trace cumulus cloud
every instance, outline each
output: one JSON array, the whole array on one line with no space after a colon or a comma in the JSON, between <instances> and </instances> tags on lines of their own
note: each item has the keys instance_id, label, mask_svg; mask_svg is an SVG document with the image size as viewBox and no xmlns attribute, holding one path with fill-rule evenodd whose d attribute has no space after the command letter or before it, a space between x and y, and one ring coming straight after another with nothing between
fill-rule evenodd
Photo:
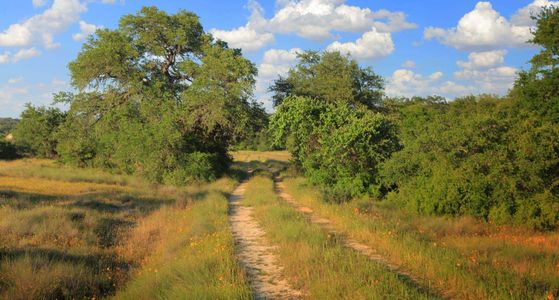
<instances>
[{"instance_id":1,"label":"cumulus cloud","mask_svg":"<svg viewBox=\"0 0 559 300\"><path fill-rule=\"evenodd\" d=\"M476 86L478 90L487 93L505 94L513 84L517 75L518 69L504 65L504 59L507 53L507 50L495 50L497 51L475 52L469 54L469 61L457 61L457 65L463 69L454 72L454 79L472 82Z\"/></svg>"},{"instance_id":2,"label":"cumulus cloud","mask_svg":"<svg viewBox=\"0 0 559 300\"><path fill-rule=\"evenodd\" d=\"M267 91L272 82L280 76L286 76L290 68L294 66L298 60L297 54L304 51L298 48L293 48L289 50L277 49L271 49L266 51L263 56L262 61L258 68L259 70L258 76L256 79L256 95L264 102L264 107L268 110L272 110L272 104Z\"/></svg>"},{"instance_id":3,"label":"cumulus cloud","mask_svg":"<svg viewBox=\"0 0 559 300\"><path fill-rule=\"evenodd\" d=\"M21 77L11 78L7 81L10 84L15 84L21 82L23 79L23 77L19 76Z\"/></svg>"},{"instance_id":4,"label":"cumulus cloud","mask_svg":"<svg viewBox=\"0 0 559 300\"><path fill-rule=\"evenodd\" d=\"M516 47L527 46L526 42L531 39L532 35L530 31L530 26L525 24L523 17L525 13L524 8L520 10L518 16L513 17L513 22L510 22L494 10L490 2L478 2L473 11L469 12L460 19L456 27L448 29L429 27L424 30L424 38L428 40L435 39L446 45L463 50L482 50L497 49L505 47ZM529 8L547 1L537 0L529 6Z\"/></svg>"},{"instance_id":5,"label":"cumulus cloud","mask_svg":"<svg viewBox=\"0 0 559 300\"><path fill-rule=\"evenodd\" d=\"M234 48L240 48L246 51L254 51L260 49L274 41L274 36L272 33L265 31L266 21L263 15L263 9L256 1L249 1L248 7L251 11L251 15L246 25L230 30L225 30L211 29L210 32L215 37L224 41L228 42L229 45Z\"/></svg>"},{"instance_id":6,"label":"cumulus cloud","mask_svg":"<svg viewBox=\"0 0 559 300\"><path fill-rule=\"evenodd\" d=\"M279 75L284 76L288 73L289 69L295 65L297 61L297 54L303 51L297 47L289 50L275 49L271 49L265 52L263 56L262 62L259 66L259 72L256 84L256 93L266 93L267 90L272 81L278 78Z\"/></svg>"},{"instance_id":7,"label":"cumulus cloud","mask_svg":"<svg viewBox=\"0 0 559 300\"><path fill-rule=\"evenodd\" d=\"M102 27L93 24L89 24L84 21L80 21L79 24L80 28L80 32L78 33L73 34L72 37L75 41L81 41L85 40L88 36L94 33L98 29Z\"/></svg>"},{"instance_id":8,"label":"cumulus cloud","mask_svg":"<svg viewBox=\"0 0 559 300\"><path fill-rule=\"evenodd\" d=\"M435 72L429 75L424 75L416 73L408 69L400 69L395 71L387 80L386 92L390 96L403 96L408 97L415 96L440 95L449 98L453 98L466 95L484 93L505 94L512 86L517 76L518 69L504 65L504 59L507 53L507 50L494 50L496 51L474 52L469 54L468 61L457 61L457 64L461 69L453 73L453 80L442 81L444 73L440 72Z\"/></svg>"},{"instance_id":9,"label":"cumulus cloud","mask_svg":"<svg viewBox=\"0 0 559 300\"><path fill-rule=\"evenodd\" d=\"M494 67L500 65L504 64L504 58L508 52L507 50L494 50L496 51L475 52L469 53L469 60L465 62L466 61L458 61L457 65L465 69L481 69Z\"/></svg>"},{"instance_id":10,"label":"cumulus cloud","mask_svg":"<svg viewBox=\"0 0 559 300\"><path fill-rule=\"evenodd\" d=\"M281 0L276 2L277 11L270 19L265 18L263 9L256 1L250 0L248 6L251 11L251 15L246 25L230 30L213 29L209 31L215 36L230 43L234 47L240 47L247 51L254 51L274 42L274 34L295 34L304 38L315 40L322 40L335 37L333 32L354 32L365 33L374 28L380 33L390 33L418 27L416 25L407 21L404 13L385 10L373 11L369 9L345 4L346 0Z\"/></svg>"},{"instance_id":11,"label":"cumulus cloud","mask_svg":"<svg viewBox=\"0 0 559 300\"><path fill-rule=\"evenodd\" d=\"M369 30L373 26L382 32L395 32L418 27L416 25L406 21L406 15L401 12L393 12L386 10L380 10L376 12L368 8L346 5L344 0L303 0L301 1L283 1L281 7L269 21L270 26L275 32L284 33L294 33L304 38L317 39L324 39L332 37L332 31L355 32L364 32Z\"/></svg>"},{"instance_id":12,"label":"cumulus cloud","mask_svg":"<svg viewBox=\"0 0 559 300\"><path fill-rule=\"evenodd\" d=\"M397 69L387 80L386 91L387 95L397 97L402 96L406 97L434 95L435 94L450 97L459 96L467 94L471 88L451 81L441 81L444 74L441 72L435 72L426 76L419 74L407 69Z\"/></svg>"},{"instance_id":13,"label":"cumulus cloud","mask_svg":"<svg viewBox=\"0 0 559 300\"><path fill-rule=\"evenodd\" d=\"M33 48L27 48L21 49L14 54L12 54L9 52L4 52L6 53L0 55L0 64L11 63L16 63L21 60L29 59L37 56L40 55L40 50L39 52L36 48L32 47Z\"/></svg>"},{"instance_id":14,"label":"cumulus cloud","mask_svg":"<svg viewBox=\"0 0 559 300\"><path fill-rule=\"evenodd\" d=\"M72 24L78 21L81 13L86 10L86 5L77 0L54 0L52 6L40 14L31 17L19 23L12 24L0 34L0 46L5 47L23 47L35 44L40 44L47 48L55 48L59 46L54 40L54 35L63 32Z\"/></svg>"},{"instance_id":15,"label":"cumulus cloud","mask_svg":"<svg viewBox=\"0 0 559 300\"><path fill-rule=\"evenodd\" d=\"M334 42L327 47L327 51L338 51L342 53L351 55L355 58L364 59L373 59L383 57L391 54L394 50L394 45L390 33L384 33L378 32L376 28L373 29L363 34L362 37L353 42L341 43L337 41Z\"/></svg>"}]
</instances>

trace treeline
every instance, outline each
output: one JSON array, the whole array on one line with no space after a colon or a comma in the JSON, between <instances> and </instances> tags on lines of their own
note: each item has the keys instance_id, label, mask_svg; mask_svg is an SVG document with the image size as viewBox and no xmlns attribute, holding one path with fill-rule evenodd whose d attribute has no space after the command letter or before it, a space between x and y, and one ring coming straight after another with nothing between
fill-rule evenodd
<instances>
[{"instance_id":1,"label":"treeline","mask_svg":"<svg viewBox=\"0 0 559 300\"><path fill-rule=\"evenodd\" d=\"M138 14L123 16L116 30L102 29L87 40L78 56L69 66L73 86L78 92L56 94L54 103L66 103L70 110L63 112L57 109L28 106L21 116L21 121L14 132L14 143L27 155L57 159L69 164L85 167L92 166L130 174L138 174L156 182L179 184L194 180L211 180L226 171L231 161L227 151L230 145L242 139L246 133L262 126L260 116L265 114L261 106L254 102L252 94L257 70L251 62L243 57L239 49L230 49L226 43L214 40L211 35L205 33L196 14L183 11L170 15L153 7L144 7Z\"/></svg>"},{"instance_id":2,"label":"treeline","mask_svg":"<svg viewBox=\"0 0 559 300\"><path fill-rule=\"evenodd\" d=\"M326 199L338 202L365 195L386 201L391 201L418 213L456 216L469 215L497 223L521 224L540 229L555 229L559 224L559 67L559 8L546 8L537 17L537 27L532 42L541 47L541 52L531 60L531 70L520 72L512 90L504 97L486 95L466 97L449 102L440 97L415 97L411 99L391 99L384 97L382 80L369 69L361 69L356 62L336 53L324 53L308 52L301 54L299 64L290 70L285 78L280 77L271 88L277 108L269 123L276 144L285 146L293 155L295 163L311 182L320 186Z\"/></svg>"}]
</instances>

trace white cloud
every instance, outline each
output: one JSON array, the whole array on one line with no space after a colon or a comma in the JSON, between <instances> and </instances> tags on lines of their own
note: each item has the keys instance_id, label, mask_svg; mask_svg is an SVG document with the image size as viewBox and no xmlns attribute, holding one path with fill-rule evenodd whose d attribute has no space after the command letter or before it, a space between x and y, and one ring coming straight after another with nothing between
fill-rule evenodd
<instances>
[{"instance_id":1,"label":"white cloud","mask_svg":"<svg viewBox=\"0 0 559 300\"><path fill-rule=\"evenodd\" d=\"M32 3L35 8L41 7L45 5L47 2L47 0L32 0Z\"/></svg>"},{"instance_id":2,"label":"white cloud","mask_svg":"<svg viewBox=\"0 0 559 300\"><path fill-rule=\"evenodd\" d=\"M209 30L213 35L228 42L234 47L240 47L247 51L254 51L274 42L274 34L296 34L304 38L319 40L332 38L335 31L365 33L375 27L379 33L390 33L418 27L416 25L406 21L406 15L401 12L393 12L386 10L373 11L368 8L346 5L346 0L280 0L276 2L277 11L270 19L266 19L262 8L255 0L250 0L248 6L252 13L246 25L230 30L223 30L215 29Z\"/></svg>"},{"instance_id":3,"label":"white cloud","mask_svg":"<svg viewBox=\"0 0 559 300\"><path fill-rule=\"evenodd\" d=\"M288 74L289 69L295 65L298 60L297 54L304 51L298 48L294 48L289 50L275 49L271 49L265 52L263 56L262 63L258 66L259 71L258 76L256 79L256 87L255 94L264 104L267 110L272 110L272 104L267 91L272 82L280 76L284 76Z\"/></svg>"},{"instance_id":4,"label":"white cloud","mask_svg":"<svg viewBox=\"0 0 559 300\"><path fill-rule=\"evenodd\" d=\"M401 12L391 12L387 10L382 10L375 12L367 8L346 5L344 0L309 0L293 1L284 1L277 12L269 21L270 28L275 32L282 33L294 33L305 38L316 39L324 39L332 37L332 31L357 32L364 32L375 26L380 32L395 32L407 29L416 28L415 24L406 21L406 15Z\"/></svg>"},{"instance_id":5,"label":"white cloud","mask_svg":"<svg viewBox=\"0 0 559 300\"><path fill-rule=\"evenodd\" d=\"M422 75L406 69L398 69L387 79L386 92L388 96L401 96L408 97L417 96L440 95L448 97L461 96L469 93L470 88L463 85L448 81L441 82L441 80L444 74L441 72L435 72L427 76Z\"/></svg>"},{"instance_id":6,"label":"white cloud","mask_svg":"<svg viewBox=\"0 0 559 300\"><path fill-rule=\"evenodd\" d=\"M266 23L266 21L263 16L263 9L256 1L250 1L248 6L251 11L251 16L246 25L237 28L229 31L225 30L211 29L210 33L217 38L227 42L232 48L240 48L246 51L255 51L273 42L275 37L272 33L264 31L263 28Z\"/></svg>"},{"instance_id":7,"label":"white cloud","mask_svg":"<svg viewBox=\"0 0 559 300\"><path fill-rule=\"evenodd\" d=\"M537 0L528 5L518 10L511 18L511 23L520 26L534 26L535 24L534 20L531 19L531 16L535 16L541 11L542 7L549 6L559 6L559 1Z\"/></svg>"},{"instance_id":8,"label":"white cloud","mask_svg":"<svg viewBox=\"0 0 559 300\"><path fill-rule=\"evenodd\" d=\"M531 39L532 35L529 26L509 22L502 16L498 12L494 10L490 2L478 2L474 10L468 13L462 17L455 28L447 29L429 27L424 30L424 39L436 39L446 45L459 49L471 50L486 49L501 49L505 47L516 47L527 46L526 42Z\"/></svg>"},{"instance_id":9,"label":"white cloud","mask_svg":"<svg viewBox=\"0 0 559 300\"><path fill-rule=\"evenodd\" d=\"M15 63L19 61L19 60L28 59L35 57L39 55L40 55L40 51L33 47L33 48L22 49L17 52L11 59L12 62Z\"/></svg>"},{"instance_id":10,"label":"white cloud","mask_svg":"<svg viewBox=\"0 0 559 300\"><path fill-rule=\"evenodd\" d=\"M79 23L80 28L80 32L78 33L73 34L72 37L75 41L81 41L85 40L88 36L94 33L98 29L102 27L98 26L97 26L93 24L89 24L82 20Z\"/></svg>"},{"instance_id":11,"label":"white cloud","mask_svg":"<svg viewBox=\"0 0 559 300\"><path fill-rule=\"evenodd\" d=\"M473 82L477 88L476 93L488 93L505 94L512 86L516 78L518 70L516 68L505 66L501 66L485 70L479 70L465 69L454 73L454 78L461 80Z\"/></svg>"},{"instance_id":12,"label":"white cloud","mask_svg":"<svg viewBox=\"0 0 559 300\"><path fill-rule=\"evenodd\" d=\"M416 96L439 95L449 98L453 98L466 95L484 93L505 94L510 89L516 78L518 70L515 68L503 65L507 51L503 50L495 50L497 51L476 52L470 53L468 61L457 61L457 64L461 69L453 73L454 81L443 81L443 72L435 72L427 76L416 73L408 69L400 69L395 71L387 80L386 93L390 96L403 96L407 97Z\"/></svg>"},{"instance_id":13,"label":"white cloud","mask_svg":"<svg viewBox=\"0 0 559 300\"><path fill-rule=\"evenodd\" d=\"M80 13L86 11L86 5L77 0L54 0L53 5L42 13L29 18L19 23L12 24L0 34L0 46L5 47L23 47L41 43L45 48L57 48L59 44L54 43L54 35L63 32L72 24L78 21Z\"/></svg>"},{"instance_id":14,"label":"white cloud","mask_svg":"<svg viewBox=\"0 0 559 300\"><path fill-rule=\"evenodd\" d=\"M494 67L500 65L504 64L504 58L508 52L507 50L494 50L496 51L475 52L469 53L469 59L467 62L463 61L458 61L457 65L465 69L481 69Z\"/></svg>"},{"instance_id":15,"label":"white cloud","mask_svg":"<svg viewBox=\"0 0 559 300\"><path fill-rule=\"evenodd\" d=\"M409 60L405 61L402 65L401 64L402 68L408 69L411 69L416 67L416 62L412 60Z\"/></svg>"},{"instance_id":16,"label":"white cloud","mask_svg":"<svg viewBox=\"0 0 559 300\"><path fill-rule=\"evenodd\" d=\"M495 50L497 51L477 52L470 53L468 62L461 61L457 61L457 65L463 69L454 73L454 78L458 80L466 81L470 82L477 87L477 92L489 93L504 94L511 88L517 76L518 69L504 65L504 58L507 54L507 50Z\"/></svg>"},{"instance_id":17,"label":"white cloud","mask_svg":"<svg viewBox=\"0 0 559 300\"><path fill-rule=\"evenodd\" d=\"M8 52L3 53L5 54L0 54L0 64L4 64L9 62L10 60L10 56Z\"/></svg>"},{"instance_id":18,"label":"white cloud","mask_svg":"<svg viewBox=\"0 0 559 300\"><path fill-rule=\"evenodd\" d=\"M297 61L297 54L303 51L298 48L294 48L290 50L272 49L265 52L263 58L262 62L259 67L259 79L264 79L268 80L275 79L280 75L285 76L289 70Z\"/></svg>"},{"instance_id":19,"label":"white cloud","mask_svg":"<svg viewBox=\"0 0 559 300\"><path fill-rule=\"evenodd\" d=\"M34 105L50 105L52 102L52 94L64 90L68 90L71 88L67 81L55 79L51 80L51 82L37 83L29 83L29 84L22 80L17 80L20 78L16 78L16 82L12 83L0 83L0 107L2 107L1 116L17 117L23 111L25 103L31 103ZM57 105L60 109L65 109L65 105Z\"/></svg>"},{"instance_id":20,"label":"white cloud","mask_svg":"<svg viewBox=\"0 0 559 300\"><path fill-rule=\"evenodd\" d=\"M0 64L11 63L16 63L21 60L29 59L37 56L41 54L42 53L35 48L33 47L31 48L24 48L19 50L19 51L12 55L11 52L4 52L6 53L0 55Z\"/></svg>"},{"instance_id":21,"label":"white cloud","mask_svg":"<svg viewBox=\"0 0 559 300\"><path fill-rule=\"evenodd\" d=\"M374 28L370 31L364 33L362 37L353 42L341 43L337 41L334 42L327 47L327 51L338 51L345 54L349 54L355 58L366 59L373 59L383 57L391 54L394 50L394 45L390 33L384 33L378 32L376 28Z\"/></svg>"},{"instance_id":22,"label":"white cloud","mask_svg":"<svg viewBox=\"0 0 559 300\"><path fill-rule=\"evenodd\" d=\"M230 31L228 31L213 29L210 32L217 38L227 42L231 47L236 48L240 48L248 52L257 50L273 42L274 38L273 34L269 33L260 33L255 30L250 28L246 26L243 26Z\"/></svg>"}]
</instances>

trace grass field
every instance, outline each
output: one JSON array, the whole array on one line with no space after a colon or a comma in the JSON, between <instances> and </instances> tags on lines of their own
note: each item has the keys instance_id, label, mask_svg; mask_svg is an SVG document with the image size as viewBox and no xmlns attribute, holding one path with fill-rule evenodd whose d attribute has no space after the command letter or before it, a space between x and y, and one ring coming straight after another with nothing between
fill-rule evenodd
<instances>
[{"instance_id":1,"label":"grass field","mask_svg":"<svg viewBox=\"0 0 559 300\"><path fill-rule=\"evenodd\" d=\"M319 215L332 221L337 229L377 250L391 262L401 266L440 289L449 291L454 297L466 299L553 299L559 296L559 233L555 232L544 233L526 229L503 226L497 226L470 218L455 218L420 216L412 214L392 205L368 199L357 199L347 204L331 204L324 202L317 189L307 184L305 180L289 170L282 173L289 192L298 202L312 208ZM286 168L289 157L285 152L264 154L244 152L239 158L257 161L267 161L267 165L277 170ZM281 205L272 205L271 211L280 209Z\"/></svg>"},{"instance_id":2,"label":"grass field","mask_svg":"<svg viewBox=\"0 0 559 300\"><path fill-rule=\"evenodd\" d=\"M6 162L0 161L0 299L64 299L103 298L114 295L118 298L130 299L179 298L209 298L214 299L249 298L250 294L243 274L234 260L231 235L227 225L227 194L237 184L234 180L225 178L212 183L181 188L153 185L132 176L114 175L98 170L63 167L52 161L44 160L19 160Z\"/></svg>"},{"instance_id":3,"label":"grass field","mask_svg":"<svg viewBox=\"0 0 559 300\"><path fill-rule=\"evenodd\" d=\"M273 182L269 177L257 176L249 181L243 204L255 207L255 216L266 232L272 243L277 249L281 264L287 277L295 283L295 287L303 291L308 299L429 299L433 297L402 279L395 273L389 272L383 267L356 252L344 247L341 241L336 237L325 232L317 225L311 224L299 213L279 199L273 190Z\"/></svg>"},{"instance_id":4,"label":"grass field","mask_svg":"<svg viewBox=\"0 0 559 300\"><path fill-rule=\"evenodd\" d=\"M227 197L239 181L226 177L212 183L177 187L151 184L133 176L114 175L98 170L65 167L49 160L17 160L8 162L0 161L0 299L74 299L111 297L122 299L250 299L251 295L245 275L235 260L234 245L227 218ZM275 247L286 278L308 298L375 299L379 298L412 299L434 297L366 258L344 247L339 239L307 221L301 214L278 198L273 189L269 171L281 171L289 192L300 203L311 208L319 215L330 220L339 231L375 249L389 261L402 267L436 288L449 291L454 297L464 299L556 299L559 288L559 232L544 233L518 228L498 226L468 218L457 219L420 216L406 212L389 204L368 199L357 199L347 204L327 204L315 187L309 185L288 166L288 152L260 152L242 151L233 153L239 175L249 168L256 174L249 182L243 203L254 207L255 216Z\"/></svg>"}]
</instances>

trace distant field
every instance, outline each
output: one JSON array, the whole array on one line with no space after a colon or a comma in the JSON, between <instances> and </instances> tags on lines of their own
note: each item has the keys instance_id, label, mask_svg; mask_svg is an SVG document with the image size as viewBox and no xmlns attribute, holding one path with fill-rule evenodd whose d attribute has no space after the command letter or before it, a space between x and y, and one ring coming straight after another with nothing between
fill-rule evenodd
<instances>
[{"instance_id":1,"label":"distant field","mask_svg":"<svg viewBox=\"0 0 559 300\"><path fill-rule=\"evenodd\" d=\"M284 162L288 162L291 158L290 152L284 151L236 151L231 153L235 161L242 162L249 162L254 161L265 162L269 160L272 160Z\"/></svg>"},{"instance_id":2,"label":"distant field","mask_svg":"<svg viewBox=\"0 0 559 300\"><path fill-rule=\"evenodd\" d=\"M236 184L232 179L221 179L214 183L180 188L150 184L136 177L110 174L99 170L68 168L48 160L19 160L10 162L0 161L0 299L75 299L107 297L112 295L124 299L183 298L248 298L249 292L242 273L233 258L232 242L227 223L227 202L225 194Z\"/></svg>"}]
</instances>

